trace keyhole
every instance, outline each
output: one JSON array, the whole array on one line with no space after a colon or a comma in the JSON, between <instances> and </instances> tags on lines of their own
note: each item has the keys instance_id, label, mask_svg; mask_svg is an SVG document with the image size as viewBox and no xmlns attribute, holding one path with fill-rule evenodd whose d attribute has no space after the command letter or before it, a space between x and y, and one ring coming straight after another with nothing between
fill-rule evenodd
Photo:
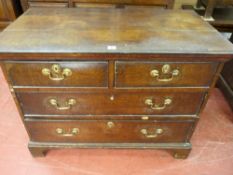
<instances>
[{"instance_id":1,"label":"keyhole","mask_svg":"<svg viewBox=\"0 0 233 175\"><path fill-rule=\"evenodd\" d=\"M59 73L60 71L59 65L53 65L53 68L52 68L55 73Z\"/></svg>"},{"instance_id":2,"label":"keyhole","mask_svg":"<svg viewBox=\"0 0 233 175\"><path fill-rule=\"evenodd\" d=\"M114 98L113 94L110 98L111 102L112 100L113 102Z\"/></svg>"},{"instance_id":3,"label":"keyhole","mask_svg":"<svg viewBox=\"0 0 233 175\"><path fill-rule=\"evenodd\" d=\"M166 64L162 67L162 72L166 74L169 73L170 69L170 65Z\"/></svg>"}]
</instances>

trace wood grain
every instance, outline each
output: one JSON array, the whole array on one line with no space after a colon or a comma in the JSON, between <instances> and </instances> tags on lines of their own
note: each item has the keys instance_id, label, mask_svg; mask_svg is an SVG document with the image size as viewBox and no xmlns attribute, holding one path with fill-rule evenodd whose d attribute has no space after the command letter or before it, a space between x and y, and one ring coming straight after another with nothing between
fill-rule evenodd
<instances>
[{"instance_id":1,"label":"wood grain","mask_svg":"<svg viewBox=\"0 0 233 175\"><path fill-rule=\"evenodd\" d=\"M116 63L116 87L153 87L160 86L164 87L175 86L185 86L183 87L192 86L209 86L217 67L217 63L178 63L146 62L125 62L121 61ZM179 75L174 77L171 81L167 81L163 82L157 80L158 77L152 77L150 73L153 70L158 70L159 74L159 77L164 79L168 79L172 77L171 73L174 69L179 71ZM162 67L166 64L170 65L171 70L166 74L162 73Z\"/></svg>"},{"instance_id":2,"label":"wood grain","mask_svg":"<svg viewBox=\"0 0 233 175\"><path fill-rule=\"evenodd\" d=\"M205 92L197 92L189 91L185 92L181 90L173 91L173 92L169 89L162 91L159 89L155 90L143 91L129 91L115 93L107 92L105 93L91 92L61 93L50 92L44 93L34 92L21 93L17 93L17 97L21 103L21 106L25 114L34 114L49 115L53 114L74 115L112 115L117 114L136 115L171 114L183 114L181 115L190 114L197 114L199 111L200 105L204 97ZM49 103L49 99L56 99L61 106L64 106L68 99L74 99L78 102L68 110L59 110ZM164 101L167 98L172 99L172 103L162 110L154 110L149 106L145 104L145 99L152 99L154 103L163 107Z\"/></svg>"},{"instance_id":3,"label":"wood grain","mask_svg":"<svg viewBox=\"0 0 233 175\"><path fill-rule=\"evenodd\" d=\"M0 53L68 53L72 56L72 53L101 53L136 54L162 54L171 53L176 54L180 53L185 54L226 54L233 53L233 46L226 40L214 29L207 23L204 22L198 15L191 11L171 10L144 8L140 10L132 8L126 9L94 9L82 8L78 9L54 8L50 9L46 8L31 8L18 20L6 30L0 34ZM5 59L2 54L1 59ZM68 57L62 59L70 59Z\"/></svg>"},{"instance_id":4,"label":"wood grain","mask_svg":"<svg viewBox=\"0 0 233 175\"><path fill-rule=\"evenodd\" d=\"M5 64L5 65L13 86L40 86L45 87L52 86L67 87L71 86L82 87L108 87L108 63L102 61L96 62L92 62L84 61L82 62L49 62L51 63L45 62L9 62ZM72 71L72 75L64 77L64 80L56 81L50 79L49 76L42 75L42 71L45 67L50 70L53 65L59 65L63 71L66 67Z\"/></svg>"},{"instance_id":5,"label":"wood grain","mask_svg":"<svg viewBox=\"0 0 233 175\"><path fill-rule=\"evenodd\" d=\"M108 121L100 121L96 120L88 121L83 120L75 121L70 121L62 120L64 121L48 120L45 121L41 120L33 120L25 122L26 126L30 132L32 141L47 142L64 142L69 143L74 142L95 143L107 143L111 142L118 143L116 142L138 143L142 142L147 143L147 142L154 143L162 142L160 143L182 142L186 142L187 134L190 128L194 124L191 122L180 121L178 122L173 122L165 121L167 122L160 121L152 122L130 121L110 121L114 123L114 125L111 129L107 125ZM155 138L148 138L139 131L146 128L149 133L154 133L154 130L160 128L164 130L162 134ZM73 128L78 128L80 133L74 136L66 137L60 135L56 133L56 128L61 128L65 130L66 133L70 133Z\"/></svg>"}]
</instances>

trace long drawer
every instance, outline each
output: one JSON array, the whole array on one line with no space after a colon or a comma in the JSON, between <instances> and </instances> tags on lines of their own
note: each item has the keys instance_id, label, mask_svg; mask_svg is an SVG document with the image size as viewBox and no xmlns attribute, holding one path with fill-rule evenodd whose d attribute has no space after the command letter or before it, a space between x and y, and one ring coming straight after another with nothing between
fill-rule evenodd
<instances>
[{"instance_id":1,"label":"long drawer","mask_svg":"<svg viewBox=\"0 0 233 175\"><path fill-rule=\"evenodd\" d=\"M167 0L148 0L144 1L140 0L120 0L122 1L116 0L110 0L112 1L106 0L87 0L89 1L85 0L73 0L73 2L77 4L80 3L88 3L105 4L116 4L133 5L159 5L163 6L161 5L166 5L168 4Z\"/></svg>"},{"instance_id":2,"label":"long drawer","mask_svg":"<svg viewBox=\"0 0 233 175\"><path fill-rule=\"evenodd\" d=\"M28 0L29 6L32 7L68 7L68 0Z\"/></svg>"},{"instance_id":3,"label":"long drawer","mask_svg":"<svg viewBox=\"0 0 233 175\"><path fill-rule=\"evenodd\" d=\"M26 120L25 124L30 134L31 141L48 142L82 142L86 143L90 142L95 143L106 143L110 142L115 143L120 142L137 143L144 142L142 143L157 142L163 143L176 142L186 142L189 136L192 129L194 123L192 120L188 121L162 121L144 122L136 120L134 121L130 121L118 120L114 121L92 120L91 121L87 120Z\"/></svg>"},{"instance_id":4,"label":"long drawer","mask_svg":"<svg viewBox=\"0 0 233 175\"><path fill-rule=\"evenodd\" d=\"M77 62L17 62L6 62L5 65L6 68L13 86L45 86L49 87L50 86L68 87L72 86L79 87L108 87L108 63L103 61L95 62L75 61Z\"/></svg>"},{"instance_id":5,"label":"long drawer","mask_svg":"<svg viewBox=\"0 0 233 175\"><path fill-rule=\"evenodd\" d=\"M113 115L117 114L136 115L143 115L164 114L168 115L177 114L185 115L186 114L194 114L198 113L201 104L204 96L205 92L196 92L191 90L183 89L175 90L169 89L165 90L159 89L161 90L156 90L144 91L140 92L136 90L124 91L114 93L106 92L107 93L101 92L56 92L20 92L16 93L21 105L24 114L41 115Z\"/></svg>"},{"instance_id":6,"label":"long drawer","mask_svg":"<svg viewBox=\"0 0 233 175\"><path fill-rule=\"evenodd\" d=\"M30 7L49 7L54 8L54 7L58 8L59 7L63 8L68 7L68 1L67 3L65 2L46 2L34 1L30 1L32 2L28 2Z\"/></svg>"},{"instance_id":7,"label":"long drawer","mask_svg":"<svg viewBox=\"0 0 233 175\"><path fill-rule=\"evenodd\" d=\"M174 87L182 86L186 87L187 86L209 86L216 71L218 63L170 63L148 62L135 62L117 61L115 65L116 72L115 79L115 83L116 87L161 87L176 86Z\"/></svg>"}]
</instances>

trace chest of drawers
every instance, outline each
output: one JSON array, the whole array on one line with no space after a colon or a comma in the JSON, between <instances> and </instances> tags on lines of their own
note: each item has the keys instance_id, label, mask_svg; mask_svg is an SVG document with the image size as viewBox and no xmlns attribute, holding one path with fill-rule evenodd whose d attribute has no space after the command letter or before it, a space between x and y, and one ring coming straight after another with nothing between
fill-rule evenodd
<instances>
[{"instance_id":1,"label":"chest of drawers","mask_svg":"<svg viewBox=\"0 0 233 175\"><path fill-rule=\"evenodd\" d=\"M1 65L20 113L26 129L30 138L29 149L34 156L43 156L47 150L63 148L136 148L147 149L164 149L169 151L177 158L186 158L191 150L190 138L198 121L200 113L204 107L211 89L214 85L222 68L223 62L231 58L233 52L232 45L226 40L222 38L220 34L193 12L185 11L176 11L142 8L138 11L133 8L123 9L61 9L31 8L20 18L0 34L0 55Z\"/></svg>"}]
</instances>

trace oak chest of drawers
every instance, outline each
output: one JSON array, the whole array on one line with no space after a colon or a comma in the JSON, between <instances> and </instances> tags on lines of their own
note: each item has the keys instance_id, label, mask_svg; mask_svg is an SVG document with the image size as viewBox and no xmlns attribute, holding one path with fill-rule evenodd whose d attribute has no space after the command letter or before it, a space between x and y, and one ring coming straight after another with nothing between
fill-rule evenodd
<instances>
[{"instance_id":1,"label":"oak chest of drawers","mask_svg":"<svg viewBox=\"0 0 233 175\"><path fill-rule=\"evenodd\" d=\"M69 148L137 148L164 149L169 151L177 158L186 158L191 150L190 138L198 121L200 113L204 107L211 89L214 85L224 62L232 57L233 50L231 44L226 40L214 29L193 12L185 11L175 11L141 8L140 10L132 8L120 9L60 9L32 8L0 34L0 53L1 65L30 138L29 148L33 156L43 156L48 149Z\"/></svg>"}]
</instances>

